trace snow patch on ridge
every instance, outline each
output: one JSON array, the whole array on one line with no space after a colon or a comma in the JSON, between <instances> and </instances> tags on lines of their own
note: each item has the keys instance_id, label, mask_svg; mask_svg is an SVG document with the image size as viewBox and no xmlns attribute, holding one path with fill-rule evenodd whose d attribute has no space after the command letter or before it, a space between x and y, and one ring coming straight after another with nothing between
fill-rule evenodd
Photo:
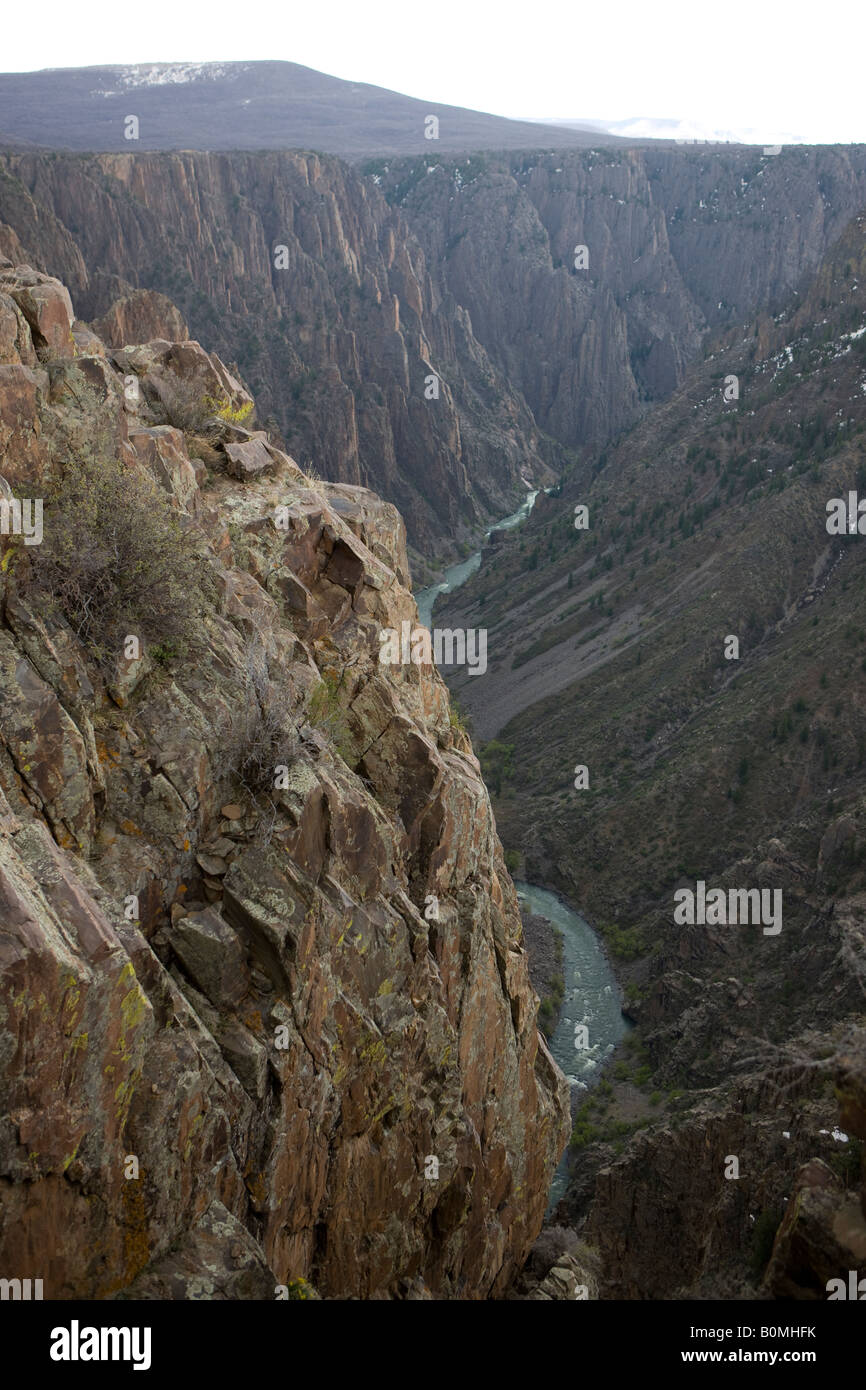
<instances>
[{"instance_id":1,"label":"snow patch on ridge","mask_svg":"<svg viewBox=\"0 0 866 1390\"><path fill-rule=\"evenodd\" d=\"M116 79L123 90L187 84L205 80L212 80L239 75L249 65L234 63L216 63L187 62L160 64L141 64L126 66L116 70ZM116 90L111 91L96 89L90 95L109 97L121 94Z\"/></svg>"}]
</instances>

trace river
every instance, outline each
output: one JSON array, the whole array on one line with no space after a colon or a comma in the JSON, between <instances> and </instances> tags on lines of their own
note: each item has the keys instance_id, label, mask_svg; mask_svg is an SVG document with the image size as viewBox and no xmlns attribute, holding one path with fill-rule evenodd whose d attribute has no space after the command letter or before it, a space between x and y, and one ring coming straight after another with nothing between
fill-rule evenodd
<instances>
[{"instance_id":1,"label":"river","mask_svg":"<svg viewBox=\"0 0 866 1390\"><path fill-rule=\"evenodd\" d=\"M602 1065L629 1027L621 1012L619 990L607 960L590 925L552 892L515 880L519 898L530 911L548 919L562 934L565 996L558 1024L549 1045L552 1055L569 1082L572 1092L589 1089L599 1077ZM457 589L481 566L481 550L447 569L441 582L415 593L420 621L429 628L432 623L432 611L437 595ZM539 490L530 490L520 508L485 532L516 527L530 514ZM567 1149L554 1175L549 1198L548 1212L557 1204L568 1184ZM587 1025L589 1047L575 1048L575 1024Z\"/></svg>"},{"instance_id":2,"label":"river","mask_svg":"<svg viewBox=\"0 0 866 1390\"><path fill-rule=\"evenodd\" d=\"M549 920L563 935L563 974L567 992L550 1046L553 1057L573 1091L588 1090L598 1079L603 1064L629 1028L620 1010L620 990L593 928L551 891L514 880L518 896L528 909ZM440 583L417 591L418 619L429 628L437 596L459 589L481 565L481 549L447 569ZM529 492L516 511L487 529L485 536L494 531L509 531L528 517L538 495L539 488ZM553 1209L569 1183L569 1151L565 1151L554 1176L547 1210ZM589 1032L589 1048L574 1048L574 1023L584 1023Z\"/></svg>"},{"instance_id":3,"label":"river","mask_svg":"<svg viewBox=\"0 0 866 1390\"><path fill-rule=\"evenodd\" d=\"M515 884L521 903L530 911L546 918L561 932L563 940L563 976L565 983L565 997L557 1026L549 1044L552 1055L568 1081L572 1092L589 1089L599 1078L601 1067L630 1027L621 1012L619 989L605 955L590 925L552 892L515 880ZM548 1211L552 1208L565 1192L568 1176L567 1149L552 1180ZM575 1048L575 1024L586 1024L589 1048Z\"/></svg>"},{"instance_id":4,"label":"river","mask_svg":"<svg viewBox=\"0 0 866 1390\"><path fill-rule=\"evenodd\" d=\"M480 549L463 560L445 569L443 580L439 583L418 591L415 595L420 622L429 628L432 624L432 612L435 601L439 594L452 591L462 585L480 566L482 553ZM539 492L539 489L527 491L526 499L516 511L487 529L484 536L488 538L493 531L510 529L517 526L529 516Z\"/></svg>"}]
</instances>

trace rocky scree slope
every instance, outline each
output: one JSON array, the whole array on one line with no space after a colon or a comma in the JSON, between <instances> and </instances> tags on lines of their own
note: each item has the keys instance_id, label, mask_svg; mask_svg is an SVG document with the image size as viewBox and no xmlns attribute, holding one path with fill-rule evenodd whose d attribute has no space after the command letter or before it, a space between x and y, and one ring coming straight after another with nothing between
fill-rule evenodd
<instances>
[{"instance_id":1,"label":"rocky scree slope","mask_svg":"<svg viewBox=\"0 0 866 1390\"><path fill-rule=\"evenodd\" d=\"M0 536L0 1241L3 1270L44 1280L45 1298L273 1298L276 1284L327 1297L480 1298L502 1294L536 1236L568 1121L564 1084L539 1036L515 898L472 747L450 718L447 690L433 668L379 666L379 628L414 620L402 520L394 507L357 485L314 483L262 432L237 424L252 402L237 377L196 342L156 340L111 349L74 315L66 287L36 270L0 263L0 471L4 502L45 497L43 547ZM157 573L143 599L125 586L116 622L100 631L75 606L74 563L57 525L82 521L64 502L82 469L92 491L71 492L89 529L88 576L124 578L111 556L134 545L138 527L172 545L194 623L161 641L159 606L171 576ZM168 406L206 398L223 413L187 431L165 422ZM126 504L106 512L107 483L119 471ZM138 302L139 318L155 326L165 305ZM438 900L438 921L424 917L429 894Z\"/></svg>"},{"instance_id":2,"label":"rocky scree slope","mask_svg":"<svg viewBox=\"0 0 866 1390\"><path fill-rule=\"evenodd\" d=\"M866 1251L858 1195L862 1177L866 885L864 540L827 532L827 501L866 491L866 218L856 217L789 308L720 334L681 388L611 446L590 456L558 496L541 499L525 529L490 546L479 573L436 614L440 624L488 627L488 669L482 683L456 673L452 682L482 738L481 759L509 767L495 811L505 844L524 853L527 875L564 892L596 922L610 948L637 1028L606 1078L610 1089L591 1096L576 1115L574 1181L564 1209L604 1255L603 1297L751 1296L765 1274L768 1291L823 1298L826 1281L862 1264ZM754 926L680 926L673 922L674 891L700 879L710 886L779 888L783 895L783 930L772 938ZM791 1214L812 1203L823 1211L805 1236ZM724 1179L725 1156L740 1155L740 1180ZM589 529L575 530L574 508L589 506ZM577 764L589 768L588 790L573 787ZM725 659L726 638L739 640L739 659ZM740 396L726 401L724 385L735 377Z\"/></svg>"}]
</instances>

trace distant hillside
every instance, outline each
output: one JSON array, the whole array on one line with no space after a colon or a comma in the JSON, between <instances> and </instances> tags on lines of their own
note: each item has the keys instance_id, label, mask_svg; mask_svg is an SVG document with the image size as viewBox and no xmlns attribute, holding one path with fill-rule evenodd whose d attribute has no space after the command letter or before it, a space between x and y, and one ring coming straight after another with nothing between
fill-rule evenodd
<instances>
[{"instance_id":1,"label":"distant hillside","mask_svg":"<svg viewBox=\"0 0 866 1390\"><path fill-rule=\"evenodd\" d=\"M719 126L696 119L673 117L659 117L648 115L615 120L598 119L594 120L548 117L542 118L545 123L562 127L605 132L633 142L651 140L674 141L678 144L713 144L782 145L807 143L802 136L776 127L760 129L731 125Z\"/></svg>"},{"instance_id":2,"label":"distant hillside","mask_svg":"<svg viewBox=\"0 0 866 1390\"><path fill-rule=\"evenodd\" d=\"M0 74L0 128L4 143L33 143L47 147L90 151L199 149L218 150L306 149L337 154L347 158L415 153L433 148L451 152L474 149L569 148L616 143L615 137L590 130L549 127L413 98L372 85L342 80L292 62L230 62L222 63L181 63L41 70L37 72ZM439 119L438 144L427 136L425 122L430 115ZM126 136L128 116L138 119L138 139Z\"/></svg>"}]
</instances>

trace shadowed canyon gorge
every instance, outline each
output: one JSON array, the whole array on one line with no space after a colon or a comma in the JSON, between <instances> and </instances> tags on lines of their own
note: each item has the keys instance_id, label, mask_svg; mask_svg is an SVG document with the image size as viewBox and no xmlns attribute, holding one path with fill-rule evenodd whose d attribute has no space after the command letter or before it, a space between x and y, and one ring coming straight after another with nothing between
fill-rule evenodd
<instances>
[{"instance_id":1,"label":"shadowed canyon gorge","mask_svg":"<svg viewBox=\"0 0 866 1390\"><path fill-rule=\"evenodd\" d=\"M9 118L42 73L0 78L0 1269L68 1300L303 1300L826 1300L829 1281L866 1268L866 572L856 500L866 489L866 146L684 146L537 127L468 112L452 147L401 136L405 98L383 93L374 124L335 144L309 104L308 149L191 137L207 115L178 84L151 145L130 152L88 123L67 73L71 150L48 124ZM382 635L415 629L421 591L479 550L432 607L433 628L485 634L485 664L383 659ZM782 926L679 918L675 895L699 884L781 893ZM235 79L229 63L209 88L217 132ZM254 64L257 100L277 100L279 64ZM570 1074L563 1058L561 1020L587 1054ZM597 949L566 937L578 911L594 930ZM831 530L827 503L839 498L847 522ZM349 99L323 86L321 111Z\"/></svg>"}]
</instances>

